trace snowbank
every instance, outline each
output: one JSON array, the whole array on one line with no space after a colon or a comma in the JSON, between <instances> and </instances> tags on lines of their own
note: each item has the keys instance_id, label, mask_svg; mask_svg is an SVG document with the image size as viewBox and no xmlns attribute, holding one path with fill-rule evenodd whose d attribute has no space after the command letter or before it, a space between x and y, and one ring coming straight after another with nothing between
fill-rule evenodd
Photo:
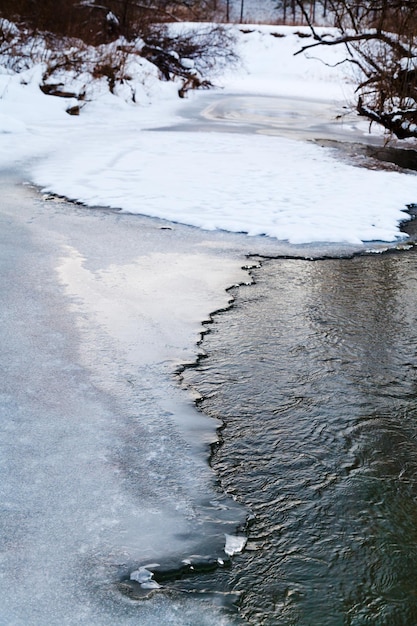
<instances>
[{"instance_id":1,"label":"snowbank","mask_svg":"<svg viewBox=\"0 0 417 626\"><path fill-rule=\"evenodd\" d=\"M235 119L233 132L213 132L225 130L217 123L203 132L150 129L173 127L184 119L197 104L203 111L212 93L193 93L187 101L178 100L178 84L161 82L147 64L138 64L133 79L137 103L103 92L76 117L67 116L68 100L44 95L38 88L40 69L36 67L21 74L0 73L0 166L23 163L30 179L46 191L61 194L89 205L102 205L210 229L222 229L254 235L266 235L295 243L322 241L357 243L361 241L394 241L401 236L398 225L407 218L406 205L416 201L414 176L403 173L366 170L339 161L330 150L279 136L279 131L266 121L258 132L249 132ZM247 25L236 28L237 48L243 63L213 79L218 86L219 99L238 94L300 98L330 107L335 115L352 100L354 85L344 65L337 65L343 54L343 49L329 47L294 56L306 39L298 34L308 29ZM367 132L364 126L355 122L344 127L347 141ZM298 115L293 109L287 115Z\"/></svg>"}]
</instances>

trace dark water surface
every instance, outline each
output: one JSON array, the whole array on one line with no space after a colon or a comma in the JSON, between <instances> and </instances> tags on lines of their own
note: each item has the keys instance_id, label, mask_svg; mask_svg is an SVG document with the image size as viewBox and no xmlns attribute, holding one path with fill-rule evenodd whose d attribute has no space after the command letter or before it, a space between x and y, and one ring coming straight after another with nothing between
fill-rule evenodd
<instances>
[{"instance_id":1,"label":"dark water surface","mask_svg":"<svg viewBox=\"0 0 417 626\"><path fill-rule=\"evenodd\" d=\"M201 410L224 421L221 445L213 451L212 463L224 489L247 507L253 517L245 553L235 556L228 585L243 592L240 613L250 624L313 626L411 626L417 623L417 253L411 252L314 261L295 259L267 260L253 274L256 284L236 289L233 309L216 315L202 344L209 356L185 373L185 380L202 394Z\"/></svg>"}]
</instances>

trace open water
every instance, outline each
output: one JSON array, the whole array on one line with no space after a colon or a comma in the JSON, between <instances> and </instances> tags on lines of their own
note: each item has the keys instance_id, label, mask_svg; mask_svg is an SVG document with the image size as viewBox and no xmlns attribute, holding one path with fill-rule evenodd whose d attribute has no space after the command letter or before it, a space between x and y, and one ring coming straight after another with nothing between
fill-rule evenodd
<instances>
[{"instance_id":1,"label":"open water","mask_svg":"<svg viewBox=\"0 0 417 626\"><path fill-rule=\"evenodd\" d=\"M417 253L414 249L407 252L316 260L294 258L266 259L252 272L255 284L234 289L235 302L230 310L215 314L202 344L207 356L184 372L185 382L200 391L200 410L219 419L219 443L212 448L211 462L223 489L248 509L248 543L243 554L235 556L224 585L240 593L240 614L249 624L288 626L411 626L417 622Z\"/></svg>"}]
</instances>

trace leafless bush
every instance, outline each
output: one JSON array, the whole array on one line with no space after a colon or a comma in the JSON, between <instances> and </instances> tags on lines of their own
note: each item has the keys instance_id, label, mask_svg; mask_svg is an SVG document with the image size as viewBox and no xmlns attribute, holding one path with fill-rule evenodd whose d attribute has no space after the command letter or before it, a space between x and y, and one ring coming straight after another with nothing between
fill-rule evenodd
<instances>
[{"instance_id":1,"label":"leafless bush","mask_svg":"<svg viewBox=\"0 0 417 626\"><path fill-rule=\"evenodd\" d=\"M237 56L234 51L235 37L229 28L221 26L202 26L198 28L184 28L172 30L167 27L158 26L151 30L146 37L142 54L158 66L164 77L168 80L175 76L183 76L188 77L191 69L203 76L207 74L213 74L219 71L227 65L234 65L237 61Z\"/></svg>"},{"instance_id":2,"label":"leafless bush","mask_svg":"<svg viewBox=\"0 0 417 626\"><path fill-rule=\"evenodd\" d=\"M55 33L47 31L36 33L23 26L19 28L6 20L0 19L0 62L17 73L41 63L44 68L40 87L45 94L74 98L85 103L96 89L95 82L106 85L111 93L123 92L125 98L129 93L132 100L136 98L134 82L129 70L136 59L143 58L155 66L164 80L175 80L179 82L178 93L181 98L191 89L211 87L211 78L219 68L237 61L233 49L234 40L229 29L218 26L207 26L185 30L182 25L180 30L164 25L148 24L143 37L130 41L122 37L111 43L92 46L81 39L60 36Z\"/></svg>"},{"instance_id":3,"label":"leafless bush","mask_svg":"<svg viewBox=\"0 0 417 626\"><path fill-rule=\"evenodd\" d=\"M0 19L0 64L5 68L14 72L21 72L30 68L36 63L40 63L45 62L48 56L48 52L44 41L38 37L34 37L23 28L19 28L14 24L6 20Z\"/></svg>"}]
</instances>

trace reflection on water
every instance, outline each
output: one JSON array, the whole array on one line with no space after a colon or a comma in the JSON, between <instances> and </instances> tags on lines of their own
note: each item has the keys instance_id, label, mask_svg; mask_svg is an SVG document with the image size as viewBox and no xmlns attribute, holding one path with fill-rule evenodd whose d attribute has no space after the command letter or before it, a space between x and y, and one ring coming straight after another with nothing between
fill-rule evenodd
<instances>
[{"instance_id":1,"label":"reflection on water","mask_svg":"<svg viewBox=\"0 0 417 626\"><path fill-rule=\"evenodd\" d=\"M252 514L247 551L235 559L229 585L243 592L241 612L250 624L317 626L408 626L417 623L417 336L417 255L411 253L314 261L287 259L267 261L255 274L256 285L238 289L234 309L216 316L204 343L208 356L186 378L203 394L202 410L225 421L223 444L213 454L212 463L225 489L248 507Z\"/></svg>"}]
</instances>

